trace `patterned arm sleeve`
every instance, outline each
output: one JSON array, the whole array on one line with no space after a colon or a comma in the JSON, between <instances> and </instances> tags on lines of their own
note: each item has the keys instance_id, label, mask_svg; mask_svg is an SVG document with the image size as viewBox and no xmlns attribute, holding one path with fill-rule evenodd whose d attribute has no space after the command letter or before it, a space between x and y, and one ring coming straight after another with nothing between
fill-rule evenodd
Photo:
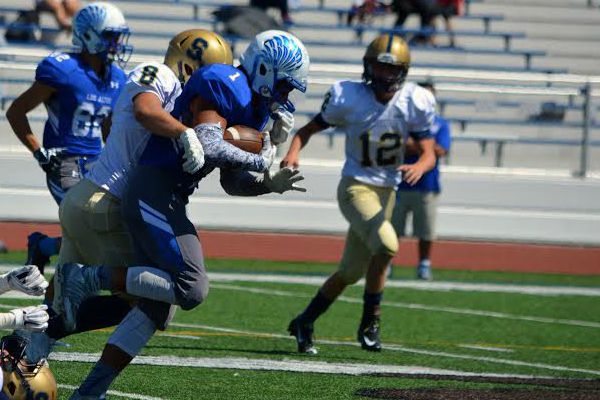
<instances>
[{"instance_id":1,"label":"patterned arm sleeve","mask_svg":"<svg viewBox=\"0 0 600 400\"><path fill-rule=\"evenodd\" d=\"M263 172L268 170L265 160L259 155L246 152L238 148L223 140L223 129L217 124L200 124L194 128L196 132L204 150L206 162L215 167L229 169L235 169L259 172Z\"/></svg>"},{"instance_id":2,"label":"patterned arm sleeve","mask_svg":"<svg viewBox=\"0 0 600 400\"><path fill-rule=\"evenodd\" d=\"M252 174L247 171L237 170L221 169L220 183L227 194L234 196L256 196L268 193L270 192L263 183L263 179Z\"/></svg>"}]
</instances>

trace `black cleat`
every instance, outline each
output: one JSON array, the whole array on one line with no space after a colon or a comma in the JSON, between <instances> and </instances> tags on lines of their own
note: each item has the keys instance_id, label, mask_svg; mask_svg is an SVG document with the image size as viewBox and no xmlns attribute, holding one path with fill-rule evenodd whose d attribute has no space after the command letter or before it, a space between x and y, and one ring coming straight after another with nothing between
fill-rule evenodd
<instances>
[{"instance_id":1,"label":"black cleat","mask_svg":"<svg viewBox=\"0 0 600 400\"><path fill-rule=\"evenodd\" d=\"M380 338L380 321L379 317L375 317L368 321L362 321L359 327L357 334L357 338L359 342L364 350L376 352L380 352L382 348Z\"/></svg>"},{"instance_id":2,"label":"black cleat","mask_svg":"<svg viewBox=\"0 0 600 400\"><path fill-rule=\"evenodd\" d=\"M43 254L40 248L40 241L48 237L48 236L40 232L34 232L28 236L27 255L27 259L24 265L35 265L41 271L39 272L43 274L45 266L50 261L50 257Z\"/></svg>"},{"instance_id":3,"label":"black cleat","mask_svg":"<svg viewBox=\"0 0 600 400\"><path fill-rule=\"evenodd\" d=\"M314 346L313 341L313 323L302 323L298 317L293 320L289 323L288 330L291 336L295 336L297 344L299 353L310 354L317 354L317 350Z\"/></svg>"}]
</instances>

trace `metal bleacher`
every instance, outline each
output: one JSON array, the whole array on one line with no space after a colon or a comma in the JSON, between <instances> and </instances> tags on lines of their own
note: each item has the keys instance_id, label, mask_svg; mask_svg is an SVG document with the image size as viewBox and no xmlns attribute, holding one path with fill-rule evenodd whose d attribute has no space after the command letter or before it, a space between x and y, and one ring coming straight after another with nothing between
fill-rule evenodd
<instances>
[{"instance_id":1,"label":"metal bleacher","mask_svg":"<svg viewBox=\"0 0 600 400\"><path fill-rule=\"evenodd\" d=\"M559 0L540 1L536 0L482 0L469 2L468 14L456 19L454 35L458 46L412 47L411 81L430 78L436 82L440 100L440 110L452 124L455 141L451 161L460 165L530 165L539 159L539 167L549 165L543 160L558 151L566 158L557 162L560 167L575 169L584 126L582 88L590 84L593 99L597 98L600 77L594 75L600 71L600 9L587 7L586 0L571 0L568 6L562 6ZM336 79L359 79L362 69L361 59L365 44L379 32L390 30L394 17L390 15L378 17L369 24L347 27L342 18L350 3L345 0L303 0L300 8L292 13L295 23L290 29L304 41L311 55L312 64L309 91L300 106L296 125L304 123L319 109L320 101L327 87ZM123 9L133 31L131 41L135 48L133 63L150 59L160 60L169 39L176 32L189 27L222 29L211 13L224 2L195 0L122 0L113 2ZM56 45L50 43L32 45L6 45L0 48L0 105L4 108L30 83L36 63ZM342 142L333 133L320 139L326 146L312 145L307 149L311 157L343 158ZM543 102L553 102L565 108L564 120L543 123L531 119ZM600 125L592 120L588 125L592 155L591 168L600 169ZM6 16L0 28L8 23L22 6L19 0L5 0L0 7L0 13ZM417 27L418 21L412 16L399 33L407 37L424 32ZM228 36L237 54L246 46L247 39ZM45 18L43 34L56 32L52 20ZM46 112L39 108L31 120L40 125ZM56 46L68 46L68 38L59 35ZM443 31L435 31L442 44L449 34ZM245 5L248 1L228 0L228 4ZM548 12L540 13L536 8L549 4ZM527 161L520 149L521 145L527 145ZM486 151L489 143L493 143L496 150L492 153ZM576 34L580 25L585 27L580 35ZM561 40L559 31L569 32ZM6 126L6 121L0 120L0 126Z\"/></svg>"}]
</instances>

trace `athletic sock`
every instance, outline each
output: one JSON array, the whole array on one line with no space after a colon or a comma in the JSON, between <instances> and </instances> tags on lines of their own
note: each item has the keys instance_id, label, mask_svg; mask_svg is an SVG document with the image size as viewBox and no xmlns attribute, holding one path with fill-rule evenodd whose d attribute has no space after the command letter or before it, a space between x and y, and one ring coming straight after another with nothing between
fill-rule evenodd
<instances>
[{"instance_id":1,"label":"athletic sock","mask_svg":"<svg viewBox=\"0 0 600 400\"><path fill-rule=\"evenodd\" d=\"M365 291L363 297L364 302L363 306L363 310L362 321L365 322L371 321L374 318L379 316L381 312L380 307L381 302L383 297L383 292L373 293L369 293Z\"/></svg>"},{"instance_id":2,"label":"athletic sock","mask_svg":"<svg viewBox=\"0 0 600 400\"><path fill-rule=\"evenodd\" d=\"M315 320L326 311L333 302L333 300L327 298L318 291L304 311L299 316L300 320L310 323L314 323Z\"/></svg>"},{"instance_id":3,"label":"athletic sock","mask_svg":"<svg viewBox=\"0 0 600 400\"><path fill-rule=\"evenodd\" d=\"M81 385L76 393L77 393L81 396L98 396L98 397L107 391L109 387L119 374L118 370L108 365L98 361L95 365L92 370ZM77 399L75 393L73 398Z\"/></svg>"},{"instance_id":4,"label":"athletic sock","mask_svg":"<svg viewBox=\"0 0 600 400\"><path fill-rule=\"evenodd\" d=\"M60 246L60 242L61 238L59 237L54 238L50 237L45 237L40 240L38 245L41 252L44 256L50 257L58 254Z\"/></svg>"}]
</instances>

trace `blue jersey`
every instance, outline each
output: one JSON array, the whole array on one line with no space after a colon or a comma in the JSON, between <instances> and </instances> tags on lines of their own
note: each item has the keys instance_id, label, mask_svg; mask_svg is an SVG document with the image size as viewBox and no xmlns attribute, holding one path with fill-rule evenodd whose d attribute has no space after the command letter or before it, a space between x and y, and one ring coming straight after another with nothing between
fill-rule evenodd
<instances>
[{"instance_id":1,"label":"blue jersey","mask_svg":"<svg viewBox=\"0 0 600 400\"><path fill-rule=\"evenodd\" d=\"M197 97L201 97L214 105L221 116L225 118L228 126L238 125L245 125L261 131L268 122L269 111L266 103L259 103L256 107L252 107L252 90L245 74L233 66L222 64L212 64L196 71L186 84L180 97L176 100L173 115L185 122L189 121L190 117L189 107L192 100Z\"/></svg>"},{"instance_id":2,"label":"blue jersey","mask_svg":"<svg viewBox=\"0 0 600 400\"><path fill-rule=\"evenodd\" d=\"M399 190L414 190L426 192L432 192L439 193L441 189L439 178L439 158L438 158L433 169L424 174L420 180L413 186L403 181L398 187ZM448 122L443 117L436 115L431 128L431 132L435 139L436 144L438 145L448 152L450 148L451 142L450 128ZM418 155L412 155L405 158L405 164L414 164L418 159Z\"/></svg>"},{"instance_id":3,"label":"blue jersey","mask_svg":"<svg viewBox=\"0 0 600 400\"><path fill-rule=\"evenodd\" d=\"M45 125L43 140L43 146L47 148L61 147L66 149L66 153L70 155L84 155L91 156L100 154L102 147L102 133L101 129L104 118L110 115L126 79L125 73L118 67L110 64L104 77L98 77L92 67L83 62L79 53L53 53L40 62L36 70L35 80L57 90L45 104L48 114L48 119Z\"/></svg>"},{"instance_id":4,"label":"blue jersey","mask_svg":"<svg viewBox=\"0 0 600 400\"><path fill-rule=\"evenodd\" d=\"M181 95L177 98L172 115L190 126L191 115L190 108L192 100L198 97L213 104L217 112L226 119L228 126L241 124L260 130L265 127L269 119L269 112L266 102L253 104L252 90L244 73L233 66L222 64L212 64L195 71L186 84ZM201 179L218 167L231 166L238 166L244 169L254 163L250 154L238 150L227 144L224 148L217 145L215 152L211 152L212 145L208 146L201 138L205 152L206 163L202 169L193 175L185 173L182 169L182 161L183 150L177 140L152 135L147 144L139 160L139 165L148 165L159 166L172 171L182 190L181 194L187 196L191 193ZM216 144L213 137L210 144Z\"/></svg>"}]
</instances>

